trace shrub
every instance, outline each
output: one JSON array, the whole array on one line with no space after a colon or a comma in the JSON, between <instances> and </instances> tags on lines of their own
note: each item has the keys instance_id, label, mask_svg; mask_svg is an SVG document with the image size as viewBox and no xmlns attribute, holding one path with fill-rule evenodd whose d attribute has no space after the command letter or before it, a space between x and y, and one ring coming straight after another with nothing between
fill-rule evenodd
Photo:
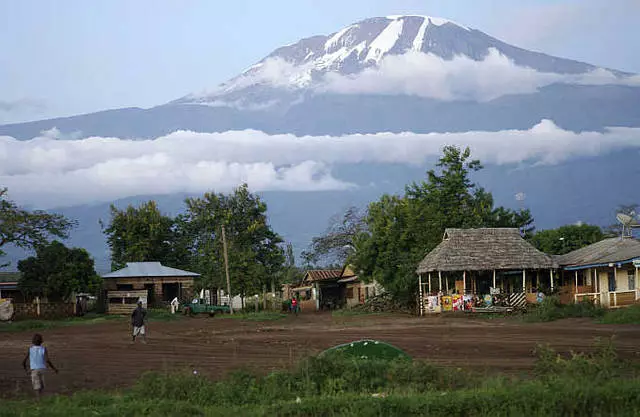
<instances>
[{"instance_id":1,"label":"shrub","mask_svg":"<svg viewBox=\"0 0 640 417\"><path fill-rule=\"evenodd\" d=\"M603 316L599 322L605 324L640 324L640 305L633 305L628 307L612 310L607 311Z\"/></svg>"},{"instance_id":2,"label":"shrub","mask_svg":"<svg viewBox=\"0 0 640 417\"><path fill-rule=\"evenodd\" d=\"M576 303L566 304L562 304L558 296L549 296L541 303L537 305L525 315L525 320L531 322L547 322L567 318L579 318L584 317L593 318L602 317L605 313L604 309L589 301L583 301Z\"/></svg>"}]
</instances>

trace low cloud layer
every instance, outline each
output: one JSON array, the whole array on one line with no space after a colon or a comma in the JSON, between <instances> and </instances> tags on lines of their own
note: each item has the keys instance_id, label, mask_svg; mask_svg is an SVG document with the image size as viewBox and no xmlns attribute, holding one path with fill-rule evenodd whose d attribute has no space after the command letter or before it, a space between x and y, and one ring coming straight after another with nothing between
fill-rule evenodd
<instances>
[{"instance_id":1,"label":"low cloud layer","mask_svg":"<svg viewBox=\"0 0 640 417\"><path fill-rule=\"evenodd\" d=\"M55 130L28 141L19 141L9 137L0 137L0 185L9 187L12 197L21 202L44 208L110 200L136 195L184 192L226 191L245 181L255 191L285 190L290 191L336 190L354 187L348 180L337 179L330 173L333 164L384 163L424 164L425 159L439 155L444 145L470 146L475 157L488 164L512 164L524 162L535 164L555 164L570 158L595 155L621 149L640 149L640 128L609 128L604 133L594 132L575 133L561 129L550 121L544 120L529 130L508 130L497 132L434 133L428 134L400 133L357 134L340 137L298 137L291 135L270 135L256 131L245 131L214 133L199 133L180 131L152 140L137 141L97 137L74 140L59 140Z\"/></svg>"},{"instance_id":2,"label":"low cloud layer","mask_svg":"<svg viewBox=\"0 0 640 417\"><path fill-rule=\"evenodd\" d=\"M488 101L505 95L534 93L543 87L556 83L591 85L619 84L640 86L640 76L626 77L618 77L608 70L600 69L581 74L561 74L540 72L530 68L518 66L512 61L494 49L490 49L486 58L479 62L464 56L458 56L451 60L445 60L432 54L410 52L403 55L389 56L384 59L378 68L369 68L358 74L347 76L332 73L326 74L326 81L320 90L348 94L404 94L450 101L457 100Z\"/></svg>"},{"instance_id":3,"label":"low cloud layer","mask_svg":"<svg viewBox=\"0 0 640 417\"><path fill-rule=\"evenodd\" d=\"M312 64L295 65L280 58L271 58L253 67L244 74L210 94L214 96L243 89L255 85L268 85L272 87L288 89L311 88L318 92L329 92L343 94L365 94L412 95L449 101L458 100L488 101L505 95L536 93L540 88L556 83L588 85L619 85L640 86L640 75L620 77L608 70L600 68L581 74L561 74L540 72L531 68L519 66L492 47L484 60L477 61L465 56L458 56L448 61L433 54L411 51L401 55L390 55L381 60L379 66L371 67L355 74L343 75L336 72L316 73Z\"/></svg>"}]
</instances>

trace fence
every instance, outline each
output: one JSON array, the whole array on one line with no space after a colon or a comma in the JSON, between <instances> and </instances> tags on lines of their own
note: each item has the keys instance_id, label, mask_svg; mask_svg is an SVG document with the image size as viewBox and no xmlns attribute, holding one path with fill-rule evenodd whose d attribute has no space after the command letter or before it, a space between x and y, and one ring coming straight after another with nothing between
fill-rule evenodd
<instances>
[{"instance_id":1,"label":"fence","mask_svg":"<svg viewBox=\"0 0 640 417\"><path fill-rule=\"evenodd\" d=\"M589 301L604 307L615 308L628 306L633 304L640 299L640 289L635 290L619 291L614 291L599 293L587 292L589 293L576 293L574 296L574 302Z\"/></svg>"},{"instance_id":2,"label":"fence","mask_svg":"<svg viewBox=\"0 0 640 417\"><path fill-rule=\"evenodd\" d=\"M14 319L18 320L23 319L32 319L36 318L49 319L68 317L74 316L75 310L75 303L66 303L62 302L54 303L47 302L47 303L40 302L38 298L34 302L28 303L14 303L14 310L15 312Z\"/></svg>"}]
</instances>

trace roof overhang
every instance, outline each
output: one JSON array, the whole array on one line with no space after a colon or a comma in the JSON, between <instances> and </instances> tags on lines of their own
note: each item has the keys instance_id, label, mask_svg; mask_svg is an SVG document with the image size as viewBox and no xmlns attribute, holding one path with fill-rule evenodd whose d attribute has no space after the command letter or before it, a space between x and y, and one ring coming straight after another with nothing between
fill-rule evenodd
<instances>
[{"instance_id":1,"label":"roof overhang","mask_svg":"<svg viewBox=\"0 0 640 417\"><path fill-rule=\"evenodd\" d=\"M3 282L1 283L0 284L0 290L17 290L18 288L18 283L16 282Z\"/></svg>"},{"instance_id":2,"label":"roof overhang","mask_svg":"<svg viewBox=\"0 0 640 417\"><path fill-rule=\"evenodd\" d=\"M305 291L309 290L313 288L312 286L302 286L304 287L299 287L291 288L290 290L294 292L299 291Z\"/></svg>"},{"instance_id":3,"label":"roof overhang","mask_svg":"<svg viewBox=\"0 0 640 417\"><path fill-rule=\"evenodd\" d=\"M566 266L562 267L562 269L570 271L586 269L592 268L603 267L611 267L615 266L619 267L625 264L629 264L630 263L637 267L640 267L640 258L635 258L633 259L603 263L582 265Z\"/></svg>"},{"instance_id":4,"label":"roof overhang","mask_svg":"<svg viewBox=\"0 0 640 417\"><path fill-rule=\"evenodd\" d=\"M340 283L348 283L353 282L358 280L358 277L356 276L352 276L354 277L349 277L341 279L336 282Z\"/></svg>"}]
</instances>

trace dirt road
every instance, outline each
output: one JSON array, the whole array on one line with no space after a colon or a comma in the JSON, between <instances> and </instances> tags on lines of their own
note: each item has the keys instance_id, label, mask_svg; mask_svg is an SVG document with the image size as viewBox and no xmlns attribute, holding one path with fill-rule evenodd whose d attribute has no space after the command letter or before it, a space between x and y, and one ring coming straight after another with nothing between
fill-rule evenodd
<instances>
[{"instance_id":1,"label":"dirt road","mask_svg":"<svg viewBox=\"0 0 640 417\"><path fill-rule=\"evenodd\" d=\"M584 351L592 348L595 338L615 336L615 344L621 357L640 360L640 327L598 325L589 320L569 320L540 324L526 324L512 320L495 319L491 320L443 317L423 318L400 316L371 316L333 317L329 314L303 314L272 322L255 322L222 318L187 318L173 322L155 322L149 326L149 344L131 344L127 322L110 322L61 328L42 332L54 362L62 371L57 375L47 375L47 392L67 393L89 388L112 388L130 385L145 371L187 369L217 377L230 370L245 366L268 370L289 366L302 357L314 354L337 344L365 338L380 340L396 345L414 357L457 367L492 370L498 372L526 372L534 366L532 351L538 343L548 344L560 351ZM30 389L30 381L20 367L33 332L0 334L0 396L8 396Z\"/></svg>"}]
</instances>

